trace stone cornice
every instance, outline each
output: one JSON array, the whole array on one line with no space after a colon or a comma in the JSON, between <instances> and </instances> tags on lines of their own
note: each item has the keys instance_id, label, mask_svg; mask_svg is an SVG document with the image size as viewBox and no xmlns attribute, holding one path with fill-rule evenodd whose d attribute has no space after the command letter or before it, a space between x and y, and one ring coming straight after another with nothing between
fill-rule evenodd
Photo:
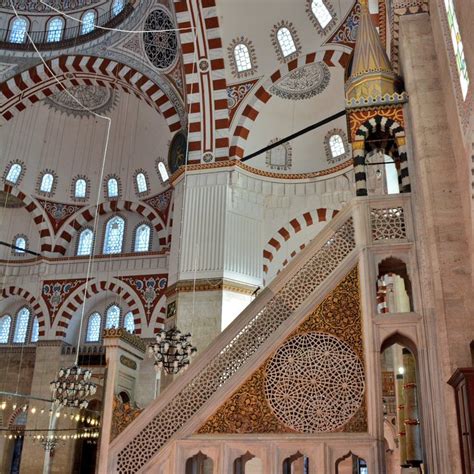
<instances>
[{"instance_id":1,"label":"stone cornice","mask_svg":"<svg viewBox=\"0 0 474 474\"><path fill-rule=\"evenodd\" d=\"M144 353L146 350L146 344L141 338L136 335L132 334L126 330L122 328L113 328L109 329L103 329L103 340L108 339L117 338L129 344L133 347Z\"/></svg>"},{"instance_id":2,"label":"stone cornice","mask_svg":"<svg viewBox=\"0 0 474 474\"><path fill-rule=\"evenodd\" d=\"M210 278L212 279L192 280L182 280L168 287L165 293L166 297L169 298L177 294L177 293L210 291L231 291L237 293L249 295L253 294L256 288L255 286L239 282L218 278Z\"/></svg>"}]
</instances>

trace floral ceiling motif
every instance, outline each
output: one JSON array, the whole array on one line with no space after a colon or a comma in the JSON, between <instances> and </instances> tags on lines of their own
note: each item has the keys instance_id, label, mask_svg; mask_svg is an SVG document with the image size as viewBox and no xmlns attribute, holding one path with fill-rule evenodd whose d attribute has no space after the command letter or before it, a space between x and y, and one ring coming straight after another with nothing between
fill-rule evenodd
<instances>
[{"instance_id":1,"label":"floral ceiling motif","mask_svg":"<svg viewBox=\"0 0 474 474\"><path fill-rule=\"evenodd\" d=\"M87 279L72 279L70 280L43 280L42 297L45 302L48 309L52 324L62 304L73 291L81 286Z\"/></svg>"},{"instance_id":2,"label":"floral ceiling motif","mask_svg":"<svg viewBox=\"0 0 474 474\"><path fill-rule=\"evenodd\" d=\"M81 205L77 205L61 203L46 200L42 199L37 200L46 212L53 228L54 232L56 233L67 219L74 214L79 210L85 206Z\"/></svg>"},{"instance_id":3,"label":"floral ceiling motif","mask_svg":"<svg viewBox=\"0 0 474 474\"><path fill-rule=\"evenodd\" d=\"M159 194L143 200L145 203L157 211L164 223L167 223L169 213L172 194L172 189L169 189Z\"/></svg>"},{"instance_id":4,"label":"floral ceiling motif","mask_svg":"<svg viewBox=\"0 0 474 474\"><path fill-rule=\"evenodd\" d=\"M330 77L330 72L328 66L321 62L317 62L304 65L292 71L280 79L270 88L270 92L275 95L284 99L295 100L307 99L323 92L329 83Z\"/></svg>"}]
</instances>

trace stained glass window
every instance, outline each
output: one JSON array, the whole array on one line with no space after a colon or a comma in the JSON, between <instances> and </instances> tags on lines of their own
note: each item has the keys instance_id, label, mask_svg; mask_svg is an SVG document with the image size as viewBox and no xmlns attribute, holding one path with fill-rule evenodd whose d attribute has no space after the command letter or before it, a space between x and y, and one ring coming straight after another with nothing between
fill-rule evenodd
<instances>
[{"instance_id":1,"label":"stained glass window","mask_svg":"<svg viewBox=\"0 0 474 474\"><path fill-rule=\"evenodd\" d=\"M81 34L85 34L89 33L94 30L95 26L95 13L92 9L83 15L82 19Z\"/></svg>"},{"instance_id":2,"label":"stained glass window","mask_svg":"<svg viewBox=\"0 0 474 474\"><path fill-rule=\"evenodd\" d=\"M54 179L53 175L50 173L45 173L42 177L40 188L40 191L47 193L51 193L53 185Z\"/></svg>"},{"instance_id":3,"label":"stained glass window","mask_svg":"<svg viewBox=\"0 0 474 474\"><path fill-rule=\"evenodd\" d=\"M9 37L9 41L12 43L21 43L25 42L28 24L27 20L24 18L16 18L12 23L12 25Z\"/></svg>"},{"instance_id":4,"label":"stained glass window","mask_svg":"<svg viewBox=\"0 0 474 474\"><path fill-rule=\"evenodd\" d=\"M107 329L114 328L118 328L120 324L120 310L119 306L115 305L111 305L107 310L106 315L106 321L105 328Z\"/></svg>"},{"instance_id":5,"label":"stained glass window","mask_svg":"<svg viewBox=\"0 0 474 474\"><path fill-rule=\"evenodd\" d=\"M10 168L7 174L6 179L8 182L15 184L18 180L20 176L22 169L21 165L17 163L14 163Z\"/></svg>"},{"instance_id":6,"label":"stained glass window","mask_svg":"<svg viewBox=\"0 0 474 474\"><path fill-rule=\"evenodd\" d=\"M62 18L56 17L51 20L48 25L48 29L47 40L49 42L56 42L61 40L63 31L64 21Z\"/></svg>"},{"instance_id":7,"label":"stained glass window","mask_svg":"<svg viewBox=\"0 0 474 474\"><path fill-rule=\"evenodd\" d=\"M23 236L17 236L14 243L15 248L14 251L16 254L23 254L25 253L26 245L26 238Z\"/></svg>"},{"instance_id":8,"label":"stained glass window","mask_svg":"<svg viewBox=\"0 0 474 474\"><path fill-rule=\"evenodd\" d=\"M91 255L92 251L93 241L93 231L90 229L85 229L80 232L79 239L77 250L77 256Z\"/></svg>"},{"instance_id":9,"label":"stained glass window","mask_svg":"<svg viewBox=\"0 0 474 474\"><path fill-rule=\"evenodd\" d=\"M11 325L11 321L12 319L10 315L5 315L0 318L0 343L8 343L9 339Z\"/></svg>"},{"instance_id":10,"label":"stained glass window","mask_svg":"<svg viewBox=\"0 0 474 474\"><path fill-rule=\"evenodd\" d=\"M80 178L76 180L74 190L74 194L76 198L85 198L86 196L87 184L85 179Z\"/></svg>"},{"instance_id":11,"label":"stained glass window","mask_svg":"<svg viewBox=\"0 0 474 474\"><path fill-rule=\"evenodd\" d=\"M133 333L135 329L134 318L132 312L129 312L125 315L124 320L124 328L128 331L132 333Z\"/></svg>"},{"instance_id":12,"label":"stained glass window","mask_svg":"<svg viewBox=\"0 0 474 474\"><path fill-rule=\"evenodd\" d=\"M313 0L311 6L312 12L322 28L324 28L332 21L332 16L328 9L323 0Z\"/></svg>"},{"instance_id":13,"label":"stained glass window","mask_svg":"<svg viewBox=\"0 0 474 474\"><path fill-rule=\"evenodd\" d=\"M241 43L235 46L234 51L234 56L236 64L237 70L239 72L243 72L251 69L252 65L248 48L245 44Z\"/></svg>"},{"instance_id":14,"label":"stained glass window","mask_svg":"<svg viewBox=\"0 0 474 474\"><path fill-rule=\"evenodd\" d=\"M169 179L169 175L167 170L163 162L160 161L158 164L158 170L160 174L162 181L165 182Z\"/></svg>"},{"instance_id":15,"label":"stained glass window","mask_svg":"<svg viewBox=\"0 0 474 474\"><path fill-rule=\"evenodd\" d=\"M149 225L143 224L136 228L134 251L137 252L144 252L149 251L151 230Z\"/></svg>"},{"instance_id":16,"label":"stained glass window","mask_svg":"<svg viewBox=\"0 0 474 474\"><path fill-rule=\"evenodd\" d=\"M290 55L296 51L296 46L293 39L291 33L287 27L283 27L278 30L277 34L277 38L283 55L285 57Z\"/></svg>"},{"instance_id":17,"label":"stained glass window","mask_svg":"<svg viewBox=\"0 0 474 474\"><path fill-rule=\"evenodd\" d=\"M39 323L37 317L35 317L33 321L31 337L31 342L35 343L38 342L39 336Z\"/></svg>"},{"instance_id":18,"label":"stained glass window","mask_svg":"<svg viewBox=\"0 0 474 474\"><path fill-rule=\"evenodd\" d=\"M337 134L333 135L329 138L329 144L332 156L334 158L339 156L345 154L345 149L343 140L341 136Z\"/></svg>"},{"instance_id":19,"label":"stained glass window","mask_svg":"<svg viewBox=\"0 0 474 474\"><path fill-rule=\"evenodd\" d=\"M118 15L123 9L124 7L124 0L114 0L113 4L112 5L112 11L114 16Z\"/></svg>"},{"instance_id":20,"label":"stained glass window","mask_svg":"<svg viewBox=\"0 0 474 474\"><path fill-rule=\"evenodd\" d=\"M86 342L98 342L100 338L101 320L101 315L97 312L93 312L90 316L88 321L86 337Z\"/></svg>"},{"instance_id":21,"label":"stained glass window","mask_svg":"<svg viewBox=\"0 0 474 474\"><path fill-rule=\"evenodd\" d=\"M453 0L444 0L451 36L452 43L454 50L456 60L456 64L458 72L463 98L466 99L469 86L469 78L467 66L465 58L462 40L456 14L454 7Z\"/></svg>"},{"instance_id":22,"label":"stained glass window","mask_svg":"<svg viewBox=\"0 0 474 474\"><path fill-rule=\"evenodd\" d=\"M27 335L30 312L28 308L24 307L19 310L17 314L13 342L16 343L24 343L26 340L26 335Z\"/></svg>"},{"instance_id":23,"label":"stained glass window","mask_svg":"<svg viewBox=\"0 0 474 474\"><path fill-rule=\"evenodd\" d=\"M137 188L139 193L142 193L147 191L147 182L144 173L138 173L136 176L136 180Z\"/></svg>"},{"instance_id":24,"label":"stained glass window","mask_svg":"<svg viewBox=\"0 0 474 474\"><path fill-rule=\"evenodd\" d=\"M118 182L116 178L110 178L107 183L107 187L108 197L111 198L118 197L119 193L118 184Z\"/></svg>"},{"instance_id":25,"label":"stained glass window","mask_svg":"<svg viewBox=\"0 0 474 474\"><path fill-rule=\"evenodd\" d=\"M115 217L109 220L106 226L106 230L105 235L103 252L106 254L110 254L121 253L122 249L125 223L124 219L119 216L115 216Z\"/></svg>"}]
</instances>

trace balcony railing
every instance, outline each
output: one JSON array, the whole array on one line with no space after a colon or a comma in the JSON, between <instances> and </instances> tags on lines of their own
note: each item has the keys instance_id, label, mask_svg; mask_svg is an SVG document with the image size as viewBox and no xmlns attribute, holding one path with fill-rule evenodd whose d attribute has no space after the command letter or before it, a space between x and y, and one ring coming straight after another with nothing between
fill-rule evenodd
<instances>
[{"instance_id":1,"label":"balcony railing","mask_svg":"<svg viewBox=\"0 0 474 474\"><path fill-rule=\"evenodd\" d=\"M105 34L109 29L117 27L126 18L131 14L134 9L131 3L126 3L121 12L116 15L111 9L98 16L95 20L94 29L88 33L82 34L83 24L78 21L75 26L64 28L61 33L61 39L58 41L48 41L49 30L45 29L34 31L28 31L31 42L25 34L25 41L21 43L8 41L11 29L0 29L0 48L11 50L34 51L33 42L40 50L49 50L62 49L74 46L78 44L94 40Z\"/></svg>"}]
</instances>

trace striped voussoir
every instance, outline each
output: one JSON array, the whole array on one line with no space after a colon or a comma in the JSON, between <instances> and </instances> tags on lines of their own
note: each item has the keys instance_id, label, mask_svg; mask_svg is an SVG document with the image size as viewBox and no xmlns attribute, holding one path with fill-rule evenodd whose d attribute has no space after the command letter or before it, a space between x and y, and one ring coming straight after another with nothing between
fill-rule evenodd
<instances>
[{"instance_id":1,"label":"striped voussoir","mask_svg":"<svg viewBox=\"0 0 474 474\"><path fill-rule=\"evenodd\" d=\"M283 247L285 242L289 241L293 236L302 230L318 222L325 222L331 220L338 212L338 210L323 208L319 208L312 211L307 212L298 217L293 219L285 226L280 228L265 245L263 252L263 273L267 275L270 263L271 263L279 250ZM291 259L297 254L294 252L290 256ZM288 263L288 259L283 263L283 267Z\"/></svg>"},{"instance_id":2,"label":"striped voussoir","mask_svg":"<svg viewBox=\"0 0 474 474\"><path fill-rule=\"evenodd\" d=\"M345 68L349 60L349 54L340 51L332 50L325 50L314 52L297 58L285 64L268 78L260 87L256 87L255 92L249 96L247 103L236 123L229 152L229 156L233 158L242 158L244 155L244 146L250 132L257 117L272 96L270 89L273 84L293 70L302 66L316 62L323 62L330 67L335 67L339 65Z\"/></svg>"},{"instance_id":3,"label":"striped voussoir","mask_svg":"<svg viewBox=\"0 0 474 474\"><path fill-rule=\"evenodd\" d=\"M405 140L405 131L401 124L390 118L377 115L364 122L358 129L355 134L355 142L361 141L365 142L366 138L378 128L389 133L394 137L398 147L398 152L400 163L401 192L410 192L411 188L408 167L407 152ZM367 186L365 166L365 147L353 147L353 156L356 186L356 196L367 196Z\"/></svg>"},{"instance_id":4,"label":"striped voussoir","mask_svg":"<svg viewBox=\"0 0 474 474\"><path fill-rule=\"evenodd\" d=\"M229 137L229 116L227 98L227 86L225 72L224 54L219 24L218 14L214 0L208 0L201 2L193 2L189 0L174 0L183 57L183 66L185 74L189 131L188 136L189 162L200 162L205 153L212 152L216 161L228 159Z\"/></svg>"},{"instance_id":5,"label":"striped voussoir","mask_svg":"<svg viewBox=\"0 0 474 474\"><path fill-rule=\"evenodd\" d=\"M157 332L164 328L164 323L166 316L166 297L162 295L161 299L161 303L160 308L155 318L151 321L150 322L150 326L153 331L154 334L159 333Z\"/></svg>"},{"instance_id":6,"label":"striped voussoir","mask_svg":"<svg viewBox=\"0 0 474 474\"><path fill-rule=\"evenodd\" d=\"M61 56L37 65L16 75L0 85L0 116L4 121L8 121L17 113L24 110L28 106L69 86L82 85L97 85L122 90L144 100L163 115L171 131L180 130L180 118L176 109L168 97L155 82L133 68L109 59L87 56Z\"/></svg>"},{"instance_id":7,"label":"striped voussoir","mask_svg":"<svg viewBox=\"0 0 474 474\"><path fill-rule=\"evenodd\" d=\"M158 234L159 243L162 247L167 244L167 238L165 226L160 216L149 206L141 202L121 201L108 201L100 204L97 208L99 215L123 211L129 211L139 214L149 221ZM57 240L53 250L55 255L65 255L66 251L76 232L95 219L95 205L81 210L70 220L65 224Z\"/></svg>"},{"instance_id":8,"label":"striped voussoir","mask_svg":"<svg viewBox=\"0 0 474 474\"><path fill-rule=\"evenodd\" d=\"M138 299L134 296L134 292L125 282L111 281L91 282L88 287L84 299L84 288L80 288L64 302L56 324L56 337L65 338L71 320L84 303L84 301L98 294L109 291L115 294L123 300L127 305L129 310L134 315L135 331L136 334L141 334L142 330L142 313L137 303Z\"/></svg>"},{"instance_id":9,"label":"striped voussoir","mask_svg":"<svg viewBox=\"0 0 474 474\"><path fill-rule=\"evenodd\" d=\"M32 294L28 291L18 287L12 286L3 289L1 293L1 298L5 299L11 296L19 296L27 302L31 309L34 315L38 318L39 332L39 337L45 336L45 314L40 304Z\"/></svg>"},{"instance_id":10,"label":"striped voussoir","mask_svg":"<svg viewBox=\"0 0 474 474\"><path fill-rule=\"evenodd\" d=\"M40 250L43 256L50 256L52 249L51 241L53 232L50 226L49 219L41 206L35 202L35 200L30 196L22 192L18 187L9 185L4 183L3 187L3 191L8 194L15 197L24 203L26 211L30 213L36 226L37 226L40 238Z\"/></svg>"}]
</instances>

